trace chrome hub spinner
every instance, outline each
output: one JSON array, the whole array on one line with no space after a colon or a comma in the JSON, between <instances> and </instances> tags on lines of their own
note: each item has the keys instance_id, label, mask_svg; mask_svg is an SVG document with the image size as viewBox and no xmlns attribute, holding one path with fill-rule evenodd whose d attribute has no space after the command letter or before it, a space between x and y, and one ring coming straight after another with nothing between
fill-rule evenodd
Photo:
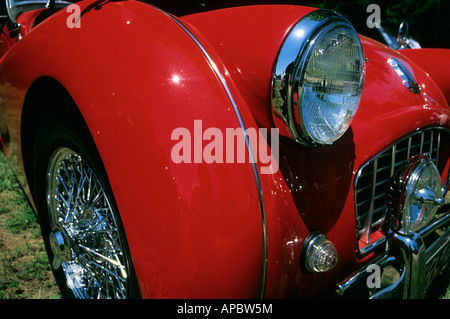
<instances>
[{"instance_id":1,"label":"chrome hub spinner","mask_svg":"<svg viewBox=\"0 0 450 319\"><path fill-rule=\"evenodd\" d=\"M66 262L71 259L70 247L67 238L60 230L56 230L51 232L49 236L49 240L51 248L53 255L52 266L55 270L59 268L62 262Z\"/></svg>"}]
</instances>

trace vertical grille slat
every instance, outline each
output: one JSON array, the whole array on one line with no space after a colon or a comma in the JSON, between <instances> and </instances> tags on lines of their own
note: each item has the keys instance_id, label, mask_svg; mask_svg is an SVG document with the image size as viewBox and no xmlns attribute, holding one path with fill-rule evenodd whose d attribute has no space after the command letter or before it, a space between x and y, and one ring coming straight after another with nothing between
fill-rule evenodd
<instances>
[{"instance_id":1,"label":"vertical grille slat","mask_svg":"<svg viewBox=\"0 0 450 319\"><path fill-rule=\"evenodd\" d=\"M395 173L407 160L413 156L425 153L429 153L436 165L438 164L442 138L441 129L424 129L402 139L370 160L359 169L356 175L354 192L357 232L358 241L360 244L360 252L370 252L375 245L375 241L381 236L373 236L373 233L381 230L385 217L385 195L390 179Z\"/></svg>"},{"instance_id":2,"label":"vertical grille slat","mask_svg":"<svg viewBox=\"0 0 450 319\"><path fill-rule=\"evenodd\" d=\"M420 135L421 139L420 146L420 150L419 154L422 154L423 153L424 137L425 134L423 133Z\"/></svg>"},{"instance_id":3,"label":"vertical grille slat","mask_svg":"<svg viewBox=\"0 0 450 319\"><path fill-rule=\"evenodd\" d=\"M412 138L410 138L412 137L408 138L408 143L407 154L407 158L408 158L412 157L410 156L411 152L410 154L411 150Z\"/></svg>"},{"instance_id":4,"label":"vertical grille slat","mask_svg":"<svg viewBox=\"0 0 450 319\"><path fill-rule=\"evenodd\" d=\"M438 132L437 147L436 151L436 155L433 157L436 158L436 163L439 163L439 158L441 142L441 132Z\"/></svg>"},{"instance_id":5,"label":"vertical grille slat","mask_svg":"<svg viewBox=\"0 0 450 319\"><path fill-rule=\"evenodd\" d=\"M390 176L394 176L392 175L394 174L396 165L395 164L396 154L397 148L395 144L392 148L391 155L391 163L390 172Z\"/></svg>"},{"instance_id":6,"label":"vertical grille slat","mask_svg":"<svg viewBox=\"0 0 450 319\"><path fill-rule=\"evenodd\" d=\"M369 209L368 213L364 227L362 238L362 240L367 244L371 243L370 242L370 237L371 233L372 221L373 214L375 201L376 189L376 179L378 167L378 159L376 158L373 163L372 181L371 190Z\"/></svg>"}]
</instances>

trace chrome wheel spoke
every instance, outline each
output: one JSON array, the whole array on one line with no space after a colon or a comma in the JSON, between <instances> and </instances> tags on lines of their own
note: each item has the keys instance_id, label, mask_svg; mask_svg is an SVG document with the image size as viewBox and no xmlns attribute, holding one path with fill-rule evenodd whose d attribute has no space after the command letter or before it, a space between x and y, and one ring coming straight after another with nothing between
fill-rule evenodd
<instances>
[{"instance_id":1,"label":"chrome wheel spoke","mask_svg":"<svg viewBox=\"0 0 450 319\"><path fill-rule=\"evenodd\" d=\"M58 232L58 236L65 236L59 241L69 246L55 252L63 256L56 260L56 268L60 262L67 280L68 286L77 298L122 298L126 297L127 280L129 271L124 252L124 241L119 230L117 216L110 204L107 194L95 173L86 161L78 154L67 148L59 148L52 156L48 170L47 195L52 232Z\"/></svg>"}]
</instances>

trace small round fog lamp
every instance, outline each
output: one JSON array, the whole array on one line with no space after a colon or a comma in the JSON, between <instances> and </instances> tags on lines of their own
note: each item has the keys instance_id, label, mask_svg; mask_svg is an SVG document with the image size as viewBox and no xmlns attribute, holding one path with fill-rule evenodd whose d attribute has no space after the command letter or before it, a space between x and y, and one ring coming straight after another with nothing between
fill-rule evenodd
<instances>
[{"instance_id":1,"label":"small round fog lamp","mask_svg":"<svg viewBox=\"0 0 450 319\"><path fill-rule=\"evenodd\" d=\"M432 161L427 157L420 157L416 162L413 169L410 174L406 187L405 194L405 199L403 205L403 212L402 225L404 229L415 231L428 223L434 216L437 210L444 202L442 195L442 187L440 175L438 170Z\"/></svg>"},{"instance_id":2,"label":"small round fog lamp","mask_svg":"<svg viewBox=\"0 0 450 319\"><path fill-rule=\"evenodd\" d=\"M326 236L322 233L311 233L306 239L303 248L303 253L304 263L307 270L313 272L325 272L331 270L336 264L338 260L338 256L337 251L335 247L332 242L328 240Z\"/></svg>"},{"instance_id":3,"label":"small round fog lamp","mask_svg":"<svg viewBox=\"0 0 450 319\"><path fill-rule=\"evenodd\" d=\"M439 172L435 165L427 154L423 154L418 156L412 157L406 167L391 185L390 192L392 200L387 202L388 208L388 212L390 211L395 224L394 228L401 228L407 231L416 231L426 225L434 216L439 207L444 204L441 180Z\"/></svg>"}]
</instances>

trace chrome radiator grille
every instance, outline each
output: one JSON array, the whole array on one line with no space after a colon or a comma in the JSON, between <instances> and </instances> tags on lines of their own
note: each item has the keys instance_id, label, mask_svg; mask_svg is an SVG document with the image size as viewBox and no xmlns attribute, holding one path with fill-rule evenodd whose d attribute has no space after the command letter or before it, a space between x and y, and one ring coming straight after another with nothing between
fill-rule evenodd
<instances>
[{"instance_id":1,"label":"chrome radiator grille","mask_svg":"<svg viewBox=\"0 0 450 319\"><path fill-rule=\"evenodd\" d=\"M385 217L385 194L390 179L397 170L412 156L425 153L429 153L437 166L439 159L439 152L444 131L436 128L419 131L401 140L372 159L360 168L356 175L354 191L356 217L357 235L360 253L365 253L369 252L379 243L385 239L380 233Z\"/></svg>"}]
</instances>

